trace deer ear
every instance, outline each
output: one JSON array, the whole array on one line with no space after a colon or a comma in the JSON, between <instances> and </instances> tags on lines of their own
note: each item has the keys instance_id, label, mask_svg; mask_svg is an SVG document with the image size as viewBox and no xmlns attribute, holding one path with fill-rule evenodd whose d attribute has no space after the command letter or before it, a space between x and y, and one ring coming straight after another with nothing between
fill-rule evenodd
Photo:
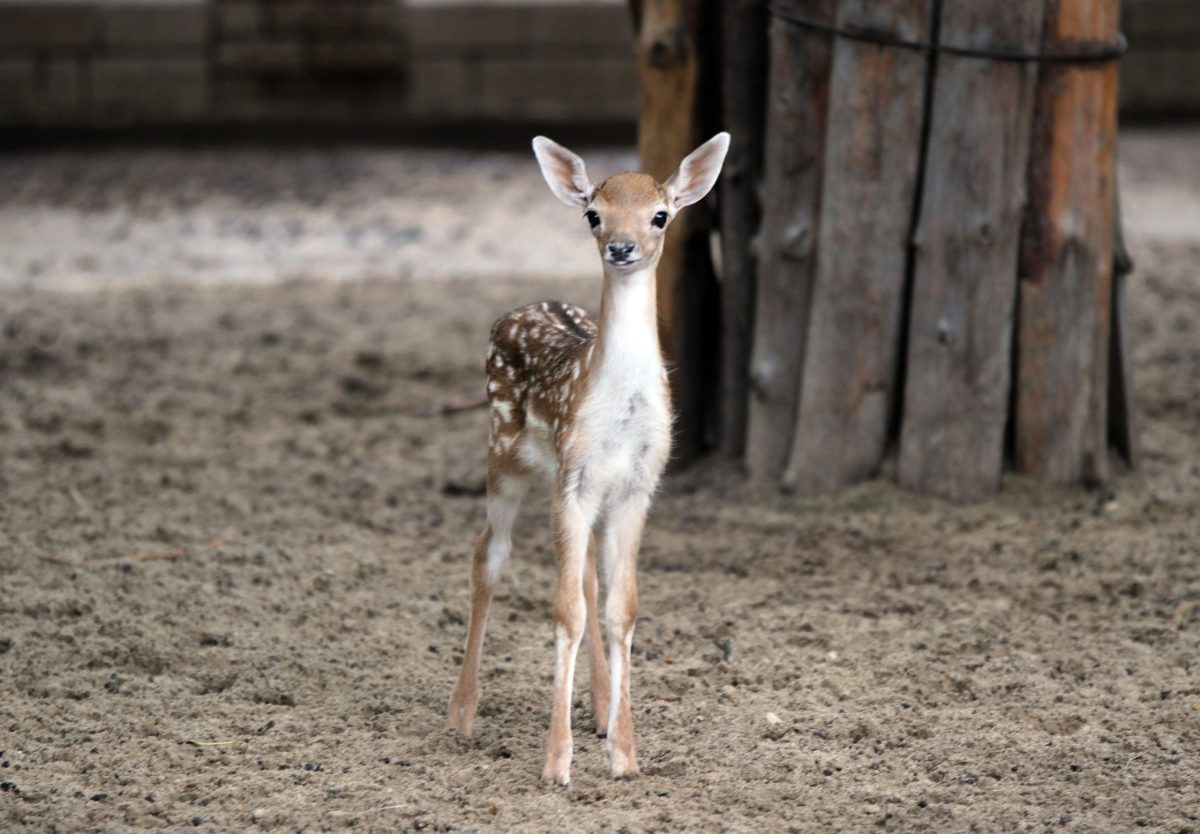
<instances>
[{"instance_id":1,"label":"deer ear","mask_svg":"<svg viewBox=\"0 0 1200 834\"><path fill-rule=\"evenodd\" d=\"M681 162L679 168L664 184L676 210L700 201L709 193L719 176L730 142L730 133L720 132L692 152Z\"/></svg>"},{"instance_id":2,"label":"deer ear","mask_svg":"<svg viewBox=\"0 0 1200 834\"><path fill-rule=\"evenodd\" d=\"M567 205L578 208L584 208L588 203L592 188L582 159L570 150L543 136L538 136L533 139L533 149L543 176L552 191Z\"/></svg>"}]
</instances>

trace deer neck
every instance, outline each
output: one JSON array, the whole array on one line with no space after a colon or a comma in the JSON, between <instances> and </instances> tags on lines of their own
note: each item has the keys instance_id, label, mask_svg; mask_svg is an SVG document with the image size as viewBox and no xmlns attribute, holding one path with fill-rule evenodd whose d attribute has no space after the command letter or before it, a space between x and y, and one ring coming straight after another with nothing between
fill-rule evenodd
<instances>
[{"instance_id":1,"label":"deer neck","mask_svg":"<svg viewBox=\"0 0 1200 834\"><path fill-rule=\"evenodd\" d=\"M663 366L658 336L656 294L656 262L643 269L631 272L621 272L606 266L599 318L595 360L592 369L593 384L602 386L654 384L661 382Z\"/></svg>"}]
</instances>

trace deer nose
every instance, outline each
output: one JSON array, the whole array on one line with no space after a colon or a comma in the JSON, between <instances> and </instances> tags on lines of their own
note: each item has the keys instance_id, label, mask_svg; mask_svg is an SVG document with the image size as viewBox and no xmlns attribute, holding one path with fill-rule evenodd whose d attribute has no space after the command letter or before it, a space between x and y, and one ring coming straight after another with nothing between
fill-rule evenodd
<instances>
[{"instance_id":1,"label":"deer nose","mask_svg":"<svg viewBox=\"0 0 1200 834\"><path fill-rule=\"evenodd\" d=\"M607 252L610 259L616 261L623 261L628 259L635 249L636 244L632 242L609 242L607 245Z\"/></svg>"}]
</instances>

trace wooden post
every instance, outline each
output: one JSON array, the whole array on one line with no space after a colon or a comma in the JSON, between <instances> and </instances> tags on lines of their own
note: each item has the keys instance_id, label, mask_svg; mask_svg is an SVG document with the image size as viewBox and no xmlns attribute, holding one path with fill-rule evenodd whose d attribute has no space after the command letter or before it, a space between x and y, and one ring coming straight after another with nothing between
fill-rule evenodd
<instances>
[{"instance_id":1,"label":"wooden post","mask_svg":"<svg viewBox=\"0 0 1200 834\"><path fill-rule=\"evenodd\" d=\"M639 153L642 170L664 181L686 155L708 137L716 96L700 97L697 92L714 66L703 66L703 57L714 55L709 43L711 18L705 0L629 0L636 36L636 60L639 76ZM700 204L681 215L671 226L656 278L661 342L672 371L671 382L676 419L673 463L685 464L697 458L706 445L716 378L717 287L711 261L708 236L715 221Z\"/></svg>"},{"instance_id":2,"label":"wooden post","mask_svg":"<svg viewBox=\"0 0 1200 834\"><path fill-rule=\"evenodd\" d=\"M776 18L770 22L770 64L764 157L764 197L751 361L746 454L748 474L759 479L777 479L782 473L792 444L800 372L803 359L811 288L816 273L818 232L830 73L833 50L831 37ZM791 2L817 21L833 21L837 0L815 0L802 4Z\"/></svg>"},{"instance_id":3,"label":"wooden post","mask_svg":"<svg viewBox=\"0 0 1200 834\"><path fill-rule=\"evenodd\" d=\"M1116 124L1116 64L1047 64L1040 75L1029 171L1029 201L1022 244L1016 367L1015 438L1016 467L1021 471L1059 482L1098 481L1107 477L1107 409L1113 237ZM1095 42L1111 43L1118 34L1119 0L1047 0L1043 51L1067 52Z\"/></svg>"},{"instance_id":4,"label":"wooden post","mask_svg":"<svg viewBox=\"0 0 1200 834\"><path fill-rule=\"evenodd\" d=\"M766 87L767 17L765 0L722 0L722 105L724 126L733 136L721 177L720 202L721 241L720 306L721 311L718 437L720 451L729 458L739 458L744 454L749 390L750 351L753 333L757 261L754 242L759 230Z\"/></svg>"},{"instance_id":5,"label":"wooden post","mask_svg":"<svg viewBox=\"0 0 1200 834\"><path fill-rule=\"evenodd\" d=\"M829 92L828 140L825 153L816 281L813 288L797 415L785 482L802 489L821 489L855 482L876 473L887 446L895 395L908 244L921 141L927 58L922 53L842 38L836 42ZM928 41L933 27L933 0L896 0L887 4L865 0L840 0L838 25L889 33L907 41Z\"/></svg>"},{"instance_id":6,"label":"wooden post","mask_svg":"<svg viewBox=\"0 0 1200 834\"><path fill-rule=\"evenodd\" d=\"M1037 69L1035 65L942 54L937 63L925 176L916 235L898 475L904 487L952 499L971 500L998 489L1009 403L1017 264ZM1035 53L1040 45L1045 0L943 0L940 36L942 43L981 49L1004 49Z\"/></svg>"}]
</instances>

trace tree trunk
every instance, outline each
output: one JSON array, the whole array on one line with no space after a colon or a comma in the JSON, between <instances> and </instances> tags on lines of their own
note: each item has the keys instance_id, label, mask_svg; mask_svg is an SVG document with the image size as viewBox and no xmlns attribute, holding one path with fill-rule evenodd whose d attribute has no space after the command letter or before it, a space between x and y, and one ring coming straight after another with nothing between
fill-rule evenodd
<instances>
[{"instance_id":1,"label":"tree trunk","mask_svg":"<svg viewBox=\"0 0 1200 834\"><path fill-rule=\"evenodd\" d=\"M773 480L781 475L792 444L800 372L803 360L811 290L815 275L830 73L833 50L832 38L777 18L770 22L770 67L764 157L764 200L751 364L746 453L747 469L752 477ZM833 21L837 0L814 0L801 6L816 21Z\"/></svg>"},{"instance_id":2,"label":"tree trunk","mask_svg":"<svg viewBox=\"0 0 1200 834\"><path fill-rule=\"evenodd\" d=\"M719 448L726 457L740 458L745 450L750 354L753 331L757 260L754 247L761 214L759 192L762 180L764 117L766 90L767 17L765 0L722 0L722 96L723 122L733 137L721 178L720 201L721 241L720 300L721 315L719 401Z\"/></svg>"},{"instance_id":3,"label":"tree trunk","mask_svg":"<svg viewBox=\"0 0 1200 834\"><path fill-rule=\"evenodd\" d=\"M630 0L636 35L636 59L640 85L638 146L642 169L663 182L685 156L706 138L716 100L697 96L706 72L713 72L709 42L711 18L705 0ZM715 222L700 204L687 211L671 224L657 275L660 341L671 369L671 389L676 420L673 464L678 465L693 461L705 448L715 390L716 368L717 290L707 237Z\"/></svg>"},{"instance_id":4,"label":"tree trunk","mask_svg":"<svg viewBox=\"0 0 1200 834\"><path fill-rule=\"evenodd\" d=\"M1002 467L1010 391L1017 264L1037 71L1037 65L942 54L937 62L925 175L916 238L898 475L902 486L952 499L971 500L996 491ZM980 49L992 48L1036 52L1040 44L1045 0L943 0L940 41Z\"/></svg>"},{"instance_id":5,"label":"tree trunk","mask_svg":"<svg viewBox=\"0 0 1200 834\"><path fill-rule=\"evenodd\" d=\"M1117 64L1047 64L1040 75L1028 180L1030 201L1025 220L1020 269L1015 418L1016 468L1056 482L1098 481L1107 477L1107 408L1113 241ZM1119 0L1048 0L1042 50L1066 52L1091 42L1112 43L1118 32Z\"/></svg>"},{"instance_id":6,"label":"tree trunk","mask_svg":"<svg viewBox=\"0 0 1200 834\"><path fill-rule=\"evenodd\" d=\"M918 174L927 59L922 53L842 38L836 44L829 93L828 136L824 164L816 282L813 287L797 414L785 483L807 490L841 486L869 477L877 471L887 447L895 396L909 233ZM838 22L841 26L885 32L909 41L930 40L933 0L898 0L886 4L864 0L840 0Z\"/></svg>"}]
</instances>

